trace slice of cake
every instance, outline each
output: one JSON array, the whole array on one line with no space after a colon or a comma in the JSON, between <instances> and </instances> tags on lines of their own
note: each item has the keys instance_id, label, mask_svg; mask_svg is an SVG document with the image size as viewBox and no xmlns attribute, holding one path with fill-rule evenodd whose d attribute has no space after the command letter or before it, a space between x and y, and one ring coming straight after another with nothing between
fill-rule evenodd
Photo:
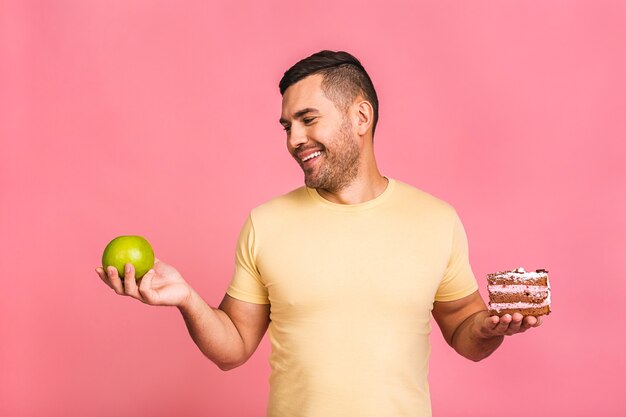
<instances>
[{"instance_id":1,"label":"slice of cake","mask_svg":"<svg viewBox=\"0 0 626 417\"><path fill-rule=\"evenodd\" d=\"M548 279L548 271L544 269L539 269L533 272L527 272L521 267L514 270L492 273L487 275L488 285L489 303L488 307L490 314L501 316L505 314L511 314L518 312L525 316L538 316L550 314L550 285Z\"/></svg>"}]
</instances>

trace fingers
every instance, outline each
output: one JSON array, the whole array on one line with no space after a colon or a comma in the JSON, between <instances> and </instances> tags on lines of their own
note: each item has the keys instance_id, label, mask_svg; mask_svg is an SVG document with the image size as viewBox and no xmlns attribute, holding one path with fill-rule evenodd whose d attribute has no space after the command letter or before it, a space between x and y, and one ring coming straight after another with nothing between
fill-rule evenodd
<instances>
[{"instance_id":1,"label":"fingers","mask_svg":"<svg viewBox=\"0 0 626 417\"><path fill-rule=\"evenodd\" d=\"M524 318L521 313L514 313L511 318L511 321L509 325L506 333L507 335L511 335L517 333L519 333L522 325L522 322Z\"/></svg>"},{"instance_id":2,"label":"fingers","mask_svg":"<svg viewBox=\"0 0 626 417\"><path fill-rule=\"evenodd\" d=\"M109 286L111 286L109 282L108 277L105 271L100 267L98 267L94 269L98 275L103 282Z\"/></svg>"},{"instance_id":3,"label":"fingers","mask_svg":"<svg viewBox=\"0 0 626 417\"><path fill-rule=\"evenodd\" d=\"M490 329L493 334L500 335L513 335L518 333L522 333L533 327L538 327L542 322L542 317L524 316L519 313L514 313L513 315L505 314L501 317L493 316L489 317L486 327Z\"/></svg>"},{"instance_id":4,"label":"fingers","mask_svg":"<svg viewBox=\"0 0 626 417\"><path fill-rule=\"evenodd\" d=\"M150 269L142 278L139 287L139 292L141 295L143 301L147 303L155 303L158 295L156 291L152 287L152 281L155 275L155 269Z\"/></svg>"},{"instance_id":5,"label":"fingers","mask_svg":"<svg viewBox=\"0 0 626 417\"><path fill-rule=\"evenodd\" d=\"M102 268L98 267L95 269L100 278L119 295L127 295L141 300L141 298L135 278L135 271L133 265L129 263L125 264L124 278L120 277L116 268L112 266L107 267L106 271Z\"/></svg>"},{"instance_id":6,"label":"fingers","mask_svg":"<svg viewBox=\"0 0 626 417\"><path fill-rule=\"evenodd\" d=\"M493 315L494 316L489 316L484 319L483 327L488 330L491 331L495 330L500 321L500 317Z\"/></svg>"},{"instance_id":7,"label":"fingers","mask_svg":"<svg viewBox=\"0 0 626 417\"><path fill-rule=\"evenodd\" d=\"M542 320L543 320L542 316L537 317L533 316L527 316L526 318L525 316L522 326L523 331L533 327L538 327L542 324Z\"/></svg>"},{"instance_id":8,"label":"fingers","mask_svg":"<svg viewBox=\"0 0 626 417\"><path fill-rule=\"evenodd\" d=\"M494 332L500 335L504 335L507 331L512 320L512 316L510 314L506 314L502 316L501 316L498 323L494 328Z\"/></svg>"},{"instance_id":9,"label":"fingers","mask_svg":"<svg viewBox=\"0 0 626 417\"><path fill-rule=\"evenodd\" d=\"M141 299L135 277L135 271L134 266L130 263L125 263L124 280L124 290L125 294L134 298Z\"/></svg>"},{"instance_id":10,"label":"fingers","mask_svg":"<svg viewBox=\"0 0 626 417\"><path fill-rule=\"evenodd\" d=\"M123 294L123 285L119 277L117 277L117 272L114 267L108 267L112 269L105 271L102 267L97 267L95 270L100 278L105 284L111 288L118 294ZM115 273L112 271L115 270Z\"/></svg>"},{"instance_id":11,"label":"fingers","mask_svg":"<svg viewBox=\"0 0 626 417\"><path fill-rule=\"evenodd\" d=\"M124 290L121 278L119 277L118 272L116 268L112 266L108 266L105 272L104 268L97 267L96 271L102 280L118 294L124 294Z\"/></svg>"},{"instance_id":12,"label":"fingers","mask_svg":"<svg viewBox=\"0 0 626 417\"><path fill-rule=\"evenodd\" d=\"M521 324L522 326L523 316L518 313L514 313L513 315L505 314L501 317L495 316L488 317L486 325L492 335L509 335L514 334L520 332Z\"/></svg>"}]
</instances>

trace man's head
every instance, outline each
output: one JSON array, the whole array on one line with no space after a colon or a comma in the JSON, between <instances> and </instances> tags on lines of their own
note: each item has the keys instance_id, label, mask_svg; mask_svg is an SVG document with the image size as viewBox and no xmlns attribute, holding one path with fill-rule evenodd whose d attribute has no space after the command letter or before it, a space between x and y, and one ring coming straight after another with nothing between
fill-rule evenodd
<instances>
[{"instance_id":1,"label":"man's head","mask_svg":"<svg viewBox=\"0 0 626 417\"><path fill-rule=\"evenodd\" d=\"M283 97L286 90L291 86L304 78L314 74L319 74L323 77L321 87L325 96L332 101L339 110L345 113L359 96L371 103L374 114L372 124L372 138L374 135L378 119L378 98L371 79L358 59L349 53L342 51L323 50L299 61L285 72L279 84L280 92Z\"/></svg>"},{"instance_id":2,"label":"man's head","mask_svg":"<svg viewBox=\"0 0 626 417\"><path fill-rule=\"evenodd\" d=\"M280 121L287 133L287 146L289 151L302 168L305 175L305 184L309 187L335 192L340 190L351 184L360 173L367 172L373 158L371 150L371 137L375 121L377 99L369 78L356 58L344 52L323 51L299 62L286 72L280 84L281 92L283 96L283 107ZM373 97L372 101L366 96Z\"/></svg>"}]
</instances>

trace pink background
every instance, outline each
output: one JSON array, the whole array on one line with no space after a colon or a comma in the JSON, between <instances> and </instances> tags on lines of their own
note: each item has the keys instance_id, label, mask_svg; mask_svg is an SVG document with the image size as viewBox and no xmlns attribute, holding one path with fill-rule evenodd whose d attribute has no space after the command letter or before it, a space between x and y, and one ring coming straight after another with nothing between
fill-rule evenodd
<instances>
[{"instance_id":1,"label":"pink background","mask_svg":"<svg viewBox=\"0 0 626 417\"><path fill-rule=\"evenodd\" d=\"M509 338L491 358L479 363L468 362L449 349L434 326L430 381L435 416L614 416L626 413L623 302L626 286L622 270L626 237L626 76L626 5L620 1L381 2L375 6L360 2L249 2L245 5L202 1L74 1L0 1L0 278L0 416L262 416L268 392L267 340L245 366L223 374L195 348L176 309L151 307L113 293L94 273L106 242L120 234L142 234L152 242L158 257L174 265L211 305L219 304L231 275L236 237L250 208L302 184L302 173L286 152L284 134L279 124L281 98L277 85L284 71L298 60L321 49L348 50L361 59L374 81L381 103L376 149L382 172L445 199L457 208L468 232L472 265L485 296L485 273L520 266L550 269L554 311L540 329Z\"/></svg>"}]
</instances>

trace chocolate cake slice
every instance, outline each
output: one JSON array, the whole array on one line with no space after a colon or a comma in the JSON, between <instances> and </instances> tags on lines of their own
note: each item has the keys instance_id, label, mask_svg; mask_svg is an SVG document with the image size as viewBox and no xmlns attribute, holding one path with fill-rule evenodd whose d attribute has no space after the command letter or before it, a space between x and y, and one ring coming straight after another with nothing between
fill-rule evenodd
<instances>
[{"instance_id":1,"label":"chocolate cake slice","mask_svg":"<svg viewBox=\"0 0 626 417\"><path fill-rule=\"evenodd\" d=\"M539 269L533 272L527 272L521 267L513 270L493 273L487 275L488 285L489 303L488 307L490 314L501 316L505 314L511 314L518 312L525 316L538 316L550 314L550 285L548 279L548 271L544 269Z\"/></svg>"}]
</instances>

